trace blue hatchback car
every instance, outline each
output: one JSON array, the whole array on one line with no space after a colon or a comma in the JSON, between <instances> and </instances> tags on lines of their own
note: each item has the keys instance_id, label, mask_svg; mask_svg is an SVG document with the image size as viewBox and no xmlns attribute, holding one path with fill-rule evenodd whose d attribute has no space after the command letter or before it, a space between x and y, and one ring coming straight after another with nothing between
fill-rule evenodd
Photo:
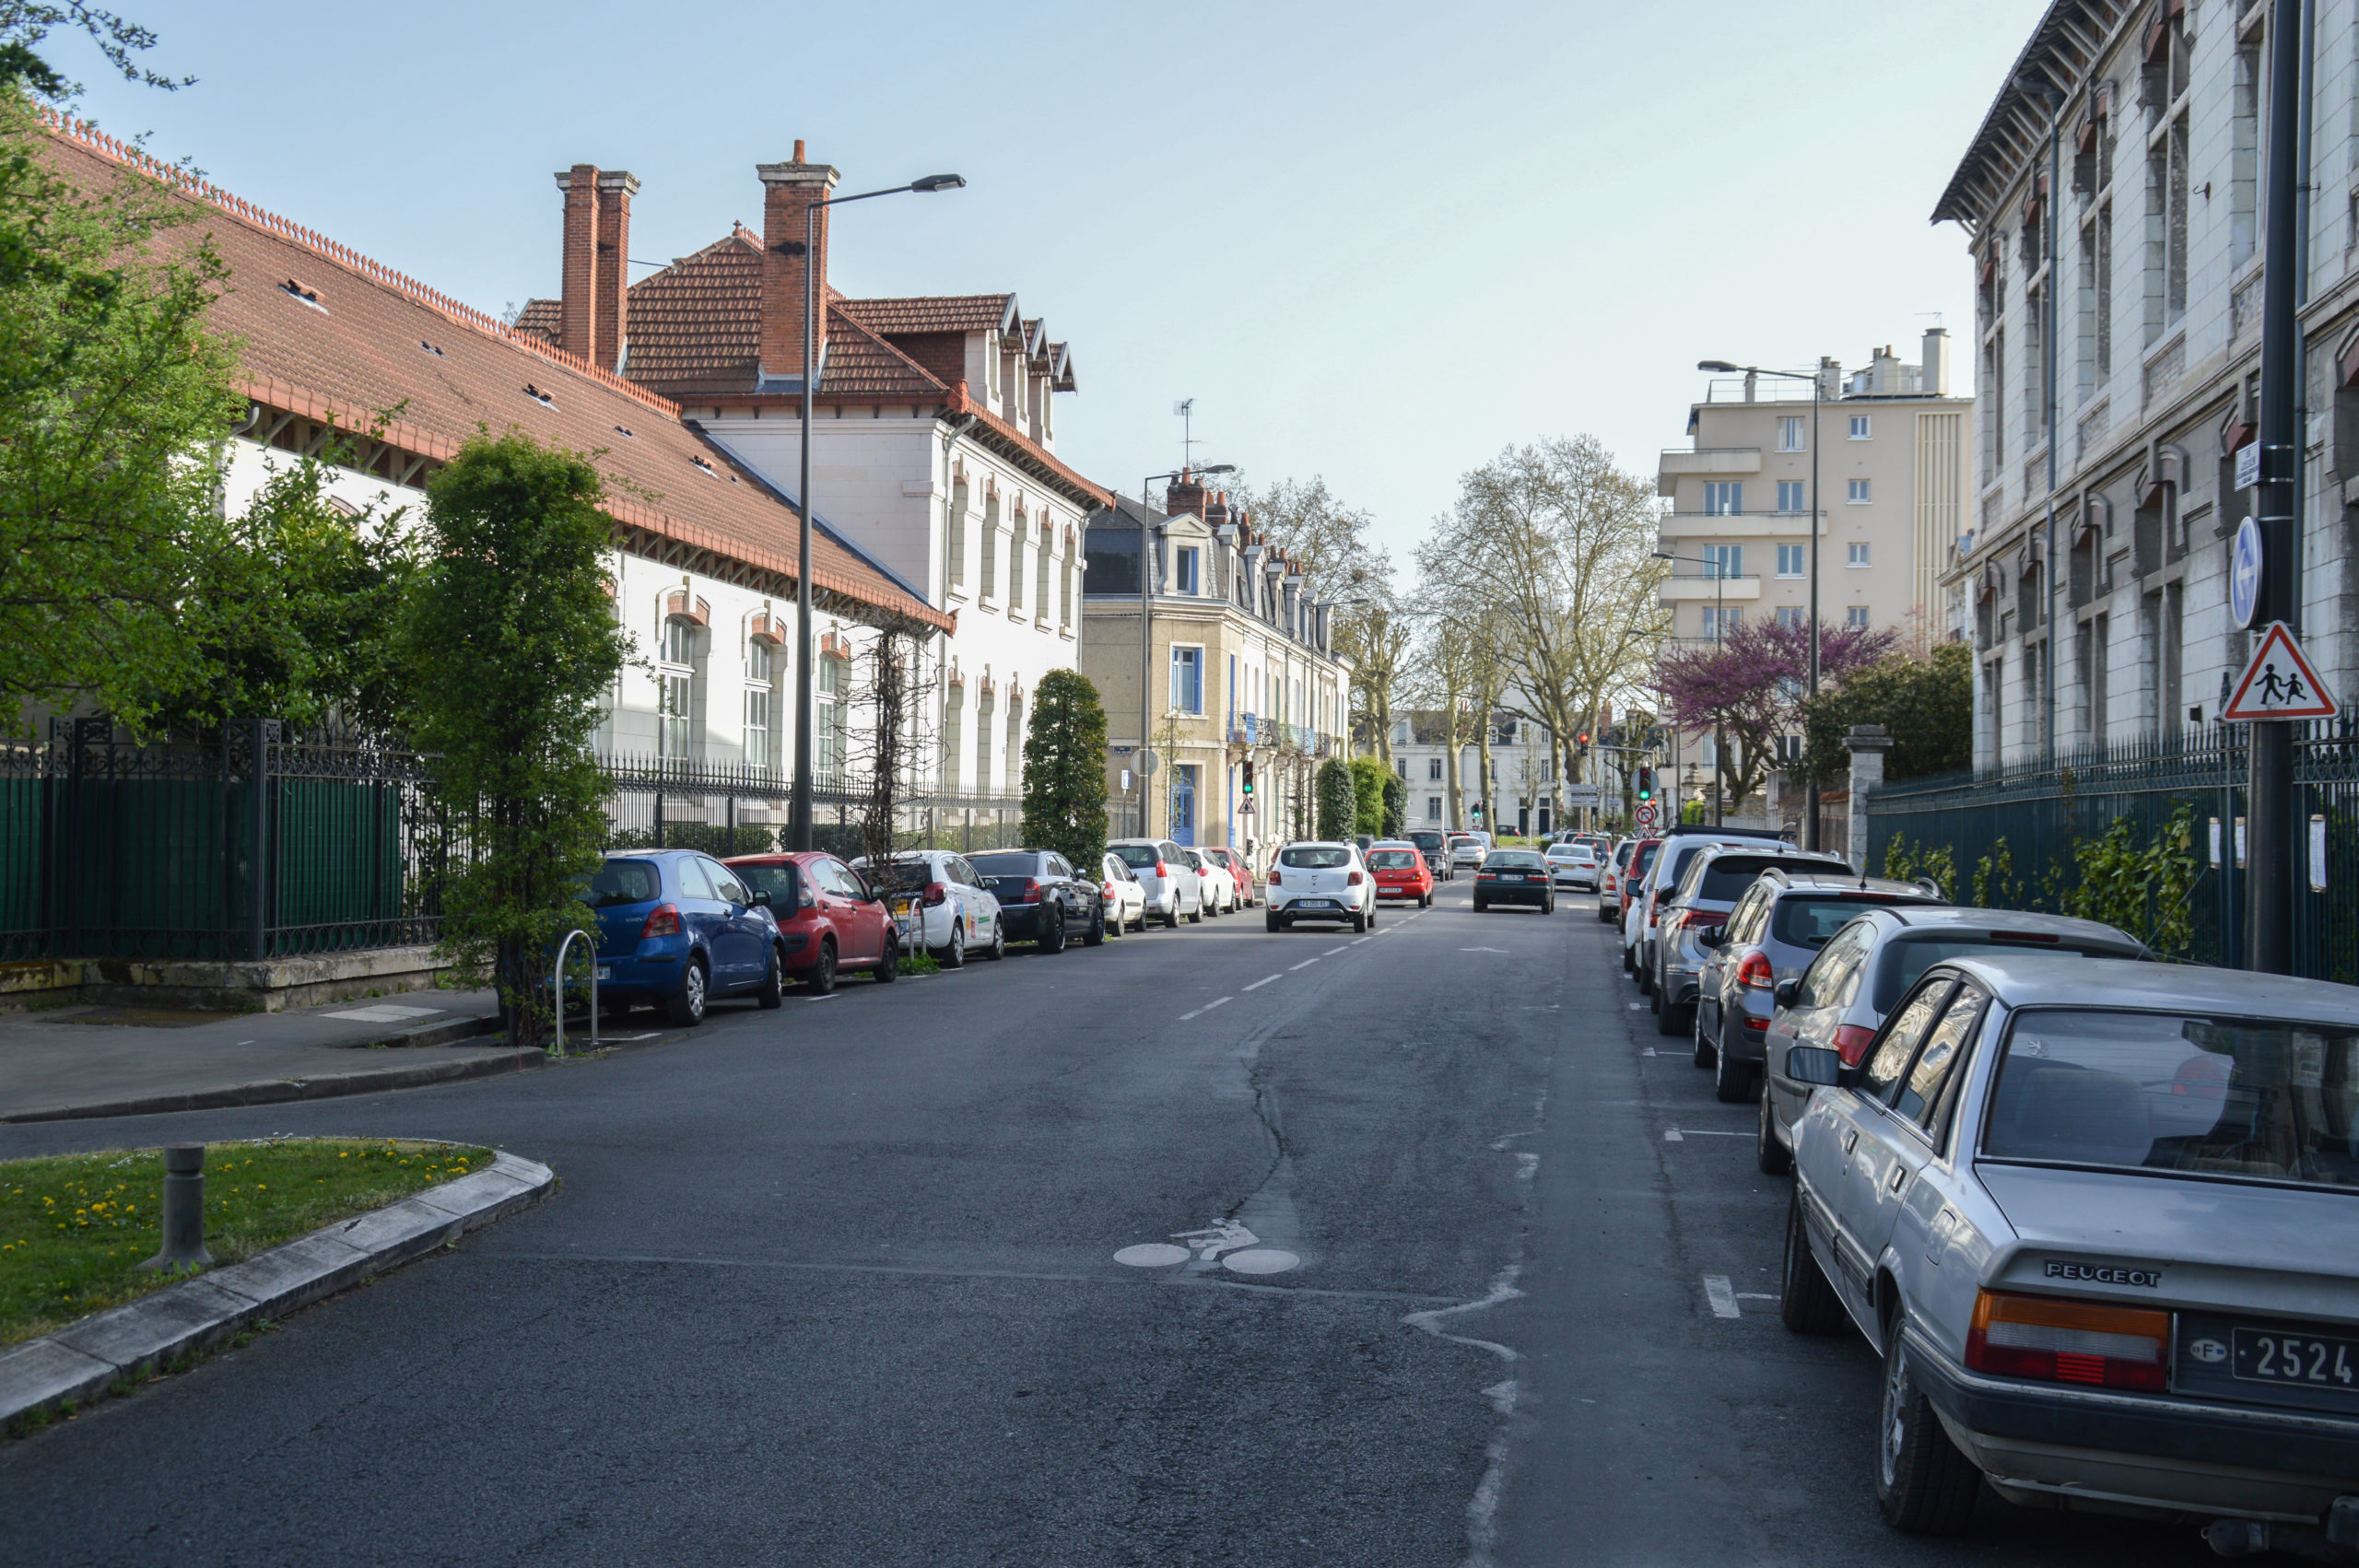
<instances>
[{"instance_id":1,"label":"blue hatchback car","mask_svg":"<svg viewBox=\"0 0 2359 1568\"><path fill-rule=\"evenodd\" d=\"M752 892L728 867L696 850L610 851L583 895L597 918L598 980L602 1005L661 1004L675 1025L698 1024L713 998L751 993L762 1008L782 1004L780 937L766 893Z\"/></svg>"}]
</instances>

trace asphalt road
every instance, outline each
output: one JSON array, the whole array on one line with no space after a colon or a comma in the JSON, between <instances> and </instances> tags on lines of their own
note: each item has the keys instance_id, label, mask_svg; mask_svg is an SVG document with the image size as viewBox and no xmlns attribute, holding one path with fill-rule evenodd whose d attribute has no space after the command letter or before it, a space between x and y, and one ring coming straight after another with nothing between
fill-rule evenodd
<instances>
[{"instance_id":1,"label":"asphalt road","mask_svg":"<svg viewBox=\"0 0 2359 1568\"><path fill-rule=\"evenodd\" d=\"M2189 1531L2024 1514L1986 1496L1964 1541L1930 1546L1885 1531L1868 1487L1876 1370L1862 1343L1787 1336L1771 1300L1784 1185L1753 1172L1746 1111L1717 1105L1678 1041L1658 1041L1585 897L1555 915L1471 913L1462 878L1423 915L1388 909L1375 933L1264 932L1258 913L880 988L863 979L768 1014L724 1003L699 1031L529 1075L345 1101L0 1129L0 1155L285 1131L409 1134L495 1142L553 1165L564 1185L550 1201L433 1258L291 1318L251 1345L0 1450L0 1564L631 1563L1027 1564L2156 1563L2210 1561ZM1130 1268L1115 1252L1233 1223L1294 1269L1248 1275L1212 1260ZM1730 1278L1742 1316L1714 1316L1703 1277Z\"/></svg>"}]
</instances>

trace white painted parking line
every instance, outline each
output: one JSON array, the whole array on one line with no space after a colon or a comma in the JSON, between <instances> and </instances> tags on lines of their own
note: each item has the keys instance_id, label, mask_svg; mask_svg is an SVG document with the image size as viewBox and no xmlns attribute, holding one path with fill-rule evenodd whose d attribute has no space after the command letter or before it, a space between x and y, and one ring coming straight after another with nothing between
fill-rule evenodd
<instances>
[{"instance_id":1,"label":"white painted parking line","mask_svg":"<svg viewBox=\"0 0 2359 1568\"><path fill-rule=\"evenodd\" d=\"M1179 1021L1183 1022L1191 1020L1233 1000L1233 997L1224 996L1191 1012L1181 1015Z\"/></svg>"},{"instance_id":2,"label":"white painted parking line","mask_svg":"<svg viewBox=\"0 0 2359 1568\"><path fill-rule=\"evenodd\" d=\"M1645 1057L1654 1057L1658 1055L1656 1048L1651 1047L1642 1047L1641 1055Z\"/></svg>"},{"instance_id":3,"label":"white painted parking line","mask_svg":"<svg viewBox=\"0 0 2359 1568\"><path fill-rule=\"evenodd\" d=\"M1313 957L1291 966L1288 972L1295 972L1322 960L1319 957Z\"/></svg>"},{"instance_id":4,"label":"white painted parking line","mask_svg":"<svg viewBox=\"0 0 2359 1568\"><path fill-rule=\"evenodd\" d=\"M1630 1011L1643 1011L1646 1004L1637 1001L1634 1001L1627 1004Z\"/></svg>"},{"instance_id":5,"label":"white painted parking line","mask_svg":"<svg viewBox=\"0 0 2359 1568\"><path fill-rule=\"evenodd\" d=\"M1673 1128L1665 1129L1663 1136L1664 1141L1674 1142L1684 1141L1686 1137L1706 1136L1715 1136L1735 1138L1757 1138L1757 1131L1740 1131L1700 1129L1685 1129Z\"/></svg>"},{"instance_id":6,"label":"white painted parking line","mask_svg":"<svg viewBox=\"0 0 2359 1568\"><path fill-rule=\"evenodd\" d=\"M1734 1318L1742 1315L1729 1278L1722 1276L1704 1276L1703 1282L1708 1300L1715 1317Z\"/></svg>"},{"instance_id":7,"label":"white painted parking line","mask_svg":"<svg viewBox=\"0 0 2359 1568\"><path fill-rule=\"evenodd\" d=\"M1281 975L1272 975L1242 988L1242 991L1249 992L1282 978Z\"/></svg>"}]
</instances>

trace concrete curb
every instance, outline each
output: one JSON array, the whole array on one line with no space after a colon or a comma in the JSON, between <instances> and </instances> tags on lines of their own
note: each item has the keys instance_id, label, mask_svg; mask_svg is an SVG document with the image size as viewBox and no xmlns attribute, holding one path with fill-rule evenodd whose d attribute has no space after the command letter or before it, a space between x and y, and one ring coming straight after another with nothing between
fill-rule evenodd
<instances>
[{"instance_id":1,"label":"concrete curb","mask_svg":"<svg viewBox=\"0 0 2359 1568\"><path fill-rule=\"evenodd\" d=\"M29 1418L103 1397L120 1379L138 1379L171 1359L224 1343L252 1321L283 1316L385 1270L397 1266L546 1197L556 1179L547 1166L501 1152L489 1168L434 1188L358 1217L331 1225L235 1265L218 1268L0 1353L0 1431L15 1429Z\"/></svg>"},{"instance_id":2,"label":"concrete curb","mask_svg":"<svg viewBox=\"0 0 2359 1568\"><path fill-rule=\"evenodd\" d=\"M212 1089L37 1109L0 1116L0 1124L111 1117L254 1106L376 1093L490 1076L541 1067L551 1059L543 1050L528 1049L504 1051L498 1056L288 1079L268 1080Z\"/></svg>"}]
</instances>

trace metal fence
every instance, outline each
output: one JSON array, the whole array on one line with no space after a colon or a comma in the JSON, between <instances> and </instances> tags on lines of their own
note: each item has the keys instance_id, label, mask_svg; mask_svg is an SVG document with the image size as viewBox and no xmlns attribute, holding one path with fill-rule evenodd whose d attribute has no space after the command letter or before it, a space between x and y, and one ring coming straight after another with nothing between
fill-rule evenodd
<instances>
[{"instance_id":1,"label":"metal fence","mask_svg":"<svg viewBox=\"0 0 2359 1568\"><path fill-rule=\"evenodd\" d=\"M141 744L122 736L106 720L53 720L46 742L0 744L0 959L80 957L225 960L318 954L433 941L439 922L438 872L453 846L430 793L425 759L400 750L286 739L276 720L241 723L217 739Z\"/></svg>"},{"instance_id":2,"label":"metal fence","mask_svg":"<svg viewBox=\"0 0 2359 1568\"><path fill-rule=\"evenodd\" d=\"M613 790L609 803L610 848L696 848L718 854L753 854L787 848L792 781L769 769L713 761L619 756L601 759ZM1015 847L1021 842L1022 797L1010 793L942 793L917 791L896 802L895 843L900 848L949 848L964 853ZM863 825L870 804L864 792L823 783L814 788L814 847L849 858L864 851Z\"/></svg>"},{"instance_id":3,"label":"metal fence","mask_svg":"<svg viewBox=\"0 0 2359 1568\"><path fill-rule=\"evenodd\" d=\"M2172 955L2236 967L2244 958L2244 822L2249 762L2242 727L2224 726L2174 737L2080 750L2058 762L1893 783L1869 796L1866 870L1882 872L1895 837L1907 856L1946 848L1956 880L1951 896L1972 900L1979 871L1983 902L2049 911L2061 909L2081 881L2080 853L2124 821L2132 845L2147 848L2182 811L2189 821L2194 876L2170 907L2150 893L2142 938L2181 922L2184 950ZM2318 724L2295 742L2296 813L2306 824L2294 912L2295 974L2359 984L2359 736Z\"/></svg>"}]
</instances>

